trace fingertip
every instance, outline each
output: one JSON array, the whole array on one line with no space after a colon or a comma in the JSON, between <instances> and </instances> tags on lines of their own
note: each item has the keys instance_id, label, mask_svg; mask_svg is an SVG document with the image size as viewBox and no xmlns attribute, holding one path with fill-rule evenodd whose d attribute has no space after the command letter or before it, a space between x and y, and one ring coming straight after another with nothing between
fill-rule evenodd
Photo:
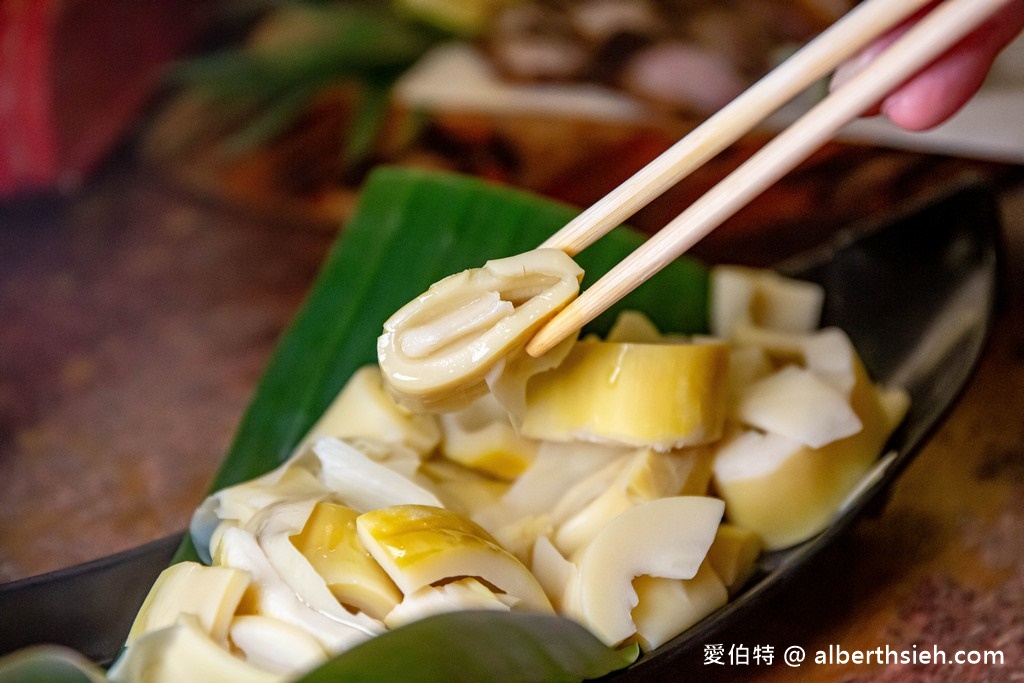
<instances>
[{"instance_id":1,"label":"fingertip","mask_svg":"<svg viewBox=\"0 0 1024 683\"><path fill-rule=\"evenodd\" d=\"M884 99L879 108L879 113L887 118L898 127L914 132L920 132L934 128L947 120L960 110L969 99L969 95L952 100L944 96L928 96L918 92L900 91Z\"/></svg>"},{"instance_id":2,"label":"fingertip","mask_svg":"<svg viewBox=\"0 0 1024 683\"><path fill-rule=\"evenodd\" d=\"M995 54L995 50L974 48L948 53L885 98L880 105L881 113L897 125L910 131L921 131L934 128L955 114L980 90Z\"/></svg>"}]
</instances>

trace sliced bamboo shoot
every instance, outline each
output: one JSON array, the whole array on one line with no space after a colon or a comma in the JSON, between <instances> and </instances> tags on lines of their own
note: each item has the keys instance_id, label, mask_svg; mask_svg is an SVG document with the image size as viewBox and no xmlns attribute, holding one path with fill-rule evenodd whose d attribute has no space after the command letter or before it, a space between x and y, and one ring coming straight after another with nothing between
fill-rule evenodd
<instances>
[{"instance_id":1,"label":"sliced bamboo shoot","mask_svg":"<svg viewBox=\"0 0 1024 683\"><path fill-rule=\"evenodd\" d=\"M507 481L515 479L533 462L538 444L517 432L505 411L491 394L484 394L462 410L441 415L440 419L443 432L442 454L457 463Z\"/></svg>"},{"instance_id":2,"label":"sliced bamboo shoot","mask_svg":"<svg viewBox=\"0 0 1024 683\"><path fill-rule=\"evenodd\" d=\"M605 341L616 343L660 343L664 341L661 333L653 322L642 312L626 310L620 313L605 337Z\"/></svg>"},{"instance_id":3,"label":"sliced bamboo shoot","mask_svg":"<svg viewBox=\"0 0 1024 683\"><path fill-rule=\"evenodd\" d=\"M323 436L343 437L367 437L387 443L397 443L410 447L422 456L430 454L439 444L441 433L435 417L428 415L415 415L401 408L385 389L379 368L374 365L361 368L355 372L332 403L311 429L297 450L307 447Z\"/></svg>"},{"instance_id":4,"label":"sliced bamboo shoot","mask_svg":"<svg viewBox=\"0 0 1024 683\"><path fill-rule=\"evenodd\" d=\"M794 365L788 365L751 385L741 392L736 410L738 420L748 426L792 439L810 447L817 448L861 431L862 423L846 397L811 371Z\"/></svg>"},{"instance_id":5,"label":"sliced bamboo shoot","mask_svg":"<svg viewBox=\"0 0 1024 683\"><path fill-rule=\"evenodd\" d=\"M617 645L637 632L631 614L639 600L632 583L636 577L644 575L674 579L690 579L695 576L713 540L724 510L723 501L708 497L685 496L657 499L629 509L613 519L583 550L577 563L579 573L574 585L567 590L566 607L568 615L580 622L610 647Z\"/></svg>"},{"instance_id":6,"label":"sliced bamboo shoot","mask_svg":"<svg viewBox=\"0 0 1024 683\"><path fill-rule=\"evenodd\" d=\"M551 606L539 584L526 567L510 553L502 548L488 532L467 518L446 509L414 505L403 505L364 513L357 518L357 528L364 545L406 596L426 586L454 578L468 576L478 578L497 590L521 601L524 608L535 611L550 612Z\"/></svg>"},{"instance_id":7,"label":"sliced bamboo shoot","mask_svg":"<svg viewBox=\"0 0 1024 683\"><path fill-rule=\"evenodd\" d=\"M217 643L207 634L194 616L185 614L174 625L147 633L124 651L108 672L109 679L114 683L179 683L183 681L206 681L222 683L283 683L287 677L264 670L234 655L225 647Z\"/></svg>"},{"instance_id":8,"label":"sliced bamboo shoot","mask_svg":"<svg viewBox=\"0 0 1024 683\"><path fill-rule=\"evenodd\" d=\"M539 249L511 257L489 261L481 268L464 271L441 280L389 318L378 341L378 358L385 381L399 403L416 412L437 412L463 407L486 391L486 376L509 355L519 352L536 331L577 295L583 272L564 252L554 249Z\"/></svg>"},{"instance_id":9,"label":"sliced bamboo shoot","mask_svg":"<svg viewBox=\"0 0 1024 683\"><path fill-rule=\"evenodd\" d=\"M329 437L318 439L312 448L320 461L321 469L319 477L337 500L360 512L400 504L442 505L434 494L422 486L369 457L350 443Z\"/></svg>"},{"instance_id":10,"label":"sliced bamboo shoot","mask_svg":"<svg viewBox=\"0 0 1024 683\"><path fill-rule=\"evenodd\" d=\"M851 406L864 427L857 432L816 449L782 436L751 431L742 432L724 441L717 451L713 466L715 488L726 502L728 520L758 534L768 550L784 548L805 540L826 527L847 495L878 457L893 425L891 418L882 407L877 390L858 361L856 365L857 382L851 394Z\"/></svg>"},{"instance_id":11,"label":"sliced bamboo shoot","mask_svg":"<svg viewBox=\"0 0 1024 683\"><path fill-rule=\"evenodd\" d=\"M785 277L771 270L721 264L712 268L710 274L710 328L715 335L724 338L731 338L738 324L748 323L783 332L807 333L817 328L824 300L824 289L818 284Z\"/></svg>"},{"instance_id":12,"label":"sliced bamboo shoot","mask_svg":"<svg viewBox=\"0 0 1024 683\"><path fill-rule=\"evenodd\" d=\"M553 516L559 521L553 540L560 551L569 558L589 542L612 519L633 506L659 498L680 495L705 495L710 478L711 452L706 450L698 452L696 448L684 452L659 453L644 447L623 460L616 469L609 472L600 471L580 484L586 485L593 481L595 488L601 491L598 495L570 515L565 516L562 505L556 506ZM613 477L607 485L601 478L607 474ZM571 498L571 492L564 500Z\"/></svg>"},{"instance_id":13,"label":"sliced bamboo shoot","mask_svg":"<svg viewBox=\"0 0 1024 683\"><path fill-rule=\"evenodd\" d=\"M479 581L473 578L464 578L437 586L425 586L406 596L385 619L385 624L392 629L437 614L463 610L481 610L510 611L510 606L501 600L500 597Z\"/></svg>"},{"instance_id":14,"label":"sliced bamboo shoot","mask_svg":"<svg viewBox=\"0 0 1024 683\"><path fill-rule=\"evenodd\" d=\"M252 581L240 608L240 613L271 616L302 629L315 638L331 654L341 652L383 631L383 624L371 629L365 628L363 624L355 625L356 619L350 619L348 624L339 620L332 614L326 614L305 603L273 566L252 534L238 527L225 530L218 548L217 559L220 564L246 570L252 575ZM372 620L364 616L364 623Z\"/></svg>"},{"instance_id":15,"label":"sliced bamboo shoot","mask_svg":"<svg viewBox=\"0 0 1024 683\"><path fill-rule=\"evenodd\" d=\"M585 340L577 343L567 358L558 368L534 377L528 385L527 408L522 430L526 436L537 439L560 441L582 440L651 447L662 451L714 441L721 436L726 411L728 350L721 344L622 344Z\"/></svg>"},{"instance_id":16,"label":"sliced bamboo shoot","mask_svg":"<svg viewBox=\"0 0 1024 683\"><path fill-rule=\"evenodd\" d=\"M314 500L279 503L262 510L251 519L245 530L252 532L267 559L283 582L290 587L305 605L339 623L370 635L377 633L381 623L362 612L353 613L340 604L327 585L324 577L320 575L293 543L292 537L300 534L318 503Z\"/></svg>"},{"instance_id":17,"label":"sliced bamboo shoot","mask_svg":"<svg viewBox=\"0 0 1024 683\"><path fill-rule=\"evenodd\" d=\"M316 640L303 630L280 620L265 616L251 615L242 615L234 618L230 626L231 643L245 655L246 661L266 671L295 678L328 660L328 654Z\"/></svg>"},{"instance_id":18,"label":"sliced bamboo shoot","mask_svg":"<svg viewBox=\"0 0 1024 683\"><path fill-rule=\"evenodd\" d=\"M355 521L359 513L342 505L321 501L314 508L300 534L291 537L291 542L323 579L333 595L342 604L354 607L381 621L402 599L402 593L364 547L358 537Z\"/></svg>"},{"instance_id":19,"label":"sliced bamboo shoot","mask_svg":"<svg viewBox=\"0 0 1024 683\"><path fill-rule=\"evenodd\" d=\"M632 618L636 625L636 637L643 651L649 651L667 642L727 603L728 597L726 587L708 563L704 562L693 578L686 580L674 579L645 575L635 578L633 585L638 597L638 602L632 613Z\"/></svg>"},{"instance_id":20,"label":"sliced bamboo shoot","mask_svg":"<svg viewBox=\"0 0 1024 683\"><path fill-rule=\"evenodd\" d=\"M135 619L125 644L130 645L146 633L173 625L183 613L194 615L202 628L214 640L221 643L226 642L229 624L250 582L250 575L243 570L226 567L207 567L195 562L181 562L170 566L159 575L142 605Z\"/></svg>"},{"instance_id":21,"label":"sliced bamboo shoot","mask_svg":"<svg viewBox=\"0 0 1024 683\"><path fill-rule=\"evenodd\" d=\"M756 533L733 524L722 523L708 553L708 561L731 595L739 591L756 570L756 565L762 549L762 542Z\"/></svg>"}]
</instances>

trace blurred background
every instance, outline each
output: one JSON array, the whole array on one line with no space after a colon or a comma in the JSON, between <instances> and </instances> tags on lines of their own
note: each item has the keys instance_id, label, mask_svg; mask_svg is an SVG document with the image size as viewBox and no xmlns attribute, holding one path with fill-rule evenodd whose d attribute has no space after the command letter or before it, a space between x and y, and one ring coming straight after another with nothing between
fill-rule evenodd
<instances>
[{"instance_id":1,"label":"blurred background","mask_svg":"<svg viewBox=\"0 0 1024 683\"><path fill-rule=\"evenodd\" d=\"M15 580L110 554L181 530L204 494L278 335L294 314L332 241L350 213L368 169L384 163L460 171L586 207L606 193L850 8L851 0L305 0L163 0L0 0L0 582ZM817 242L846 223L875 219L968 182L984 182L996 194L1005 216L1010 272L1015 275L1024 231L1024 42L1018 40L998 63L981 95L948 124L926 134L905 134L877 120L858 122L696 248L702 258L764 264ZM825 92L823 83L634 217L635 226L654 231L761 146L768 135ZM1023 377L1017 306L996 349L1000 364L975 411ZM1002 427L1000 447L1011 451L1024 442L1019 422ZM1024 530L1024 512L1016 510L1008 528Z\"/></svg>"}]
</instances>

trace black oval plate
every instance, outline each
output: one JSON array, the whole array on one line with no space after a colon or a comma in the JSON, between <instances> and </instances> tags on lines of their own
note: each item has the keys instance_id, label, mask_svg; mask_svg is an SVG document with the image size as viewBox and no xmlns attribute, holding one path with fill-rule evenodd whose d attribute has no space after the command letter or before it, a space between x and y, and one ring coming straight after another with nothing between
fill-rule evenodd
<instances>
[{"instance_id":1,"label":"black oval plate","mask_svg":"<svg viewBox=\"0 0 1024 683\"><path fill-rule=\"evenodd\" d=\"M911 207L879 224L856 226L840 232L830 244L779 265L780 271L822 283L827 291L824 323L841 327L849 333L874 379L903 386L911 393L912 407L902 427L893 435L888 448L894 455L823 533L796 547L764 556L757 576L732 602L680 636L611 677L648 680L679 676L680 670L700 657L694 650L720 637L756 612L778 588L795 578L799 569L843 534L858 517L884 504L885 493L958 399L981 355L996 306L1000 268L998 208L991 190L977 184L957 189L923 205ZM0 655L38 642L66 645L101 663L110 662L116 655L145 596L159 572L168 564L182 536L176 535L107 558L0 586Z\"/></svg>"}]
</instances>

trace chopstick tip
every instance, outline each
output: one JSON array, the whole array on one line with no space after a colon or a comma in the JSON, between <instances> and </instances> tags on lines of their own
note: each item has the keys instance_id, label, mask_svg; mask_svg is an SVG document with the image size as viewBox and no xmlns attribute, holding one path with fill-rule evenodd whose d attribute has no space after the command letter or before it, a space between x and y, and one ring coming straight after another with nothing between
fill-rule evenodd
<instances>
[{"instance_id":1,"label":"chopstick tip","mask_svg":"<svg viewBox=\"0 0 1024 683\"><path fill-rule=\"evenodd\" d=\"M552 349L568 335L564 332L554 328L550 322L540 329L527 343L525 347L526 353L532 357L539 358Z\"/></svg>"}]
</instances>

